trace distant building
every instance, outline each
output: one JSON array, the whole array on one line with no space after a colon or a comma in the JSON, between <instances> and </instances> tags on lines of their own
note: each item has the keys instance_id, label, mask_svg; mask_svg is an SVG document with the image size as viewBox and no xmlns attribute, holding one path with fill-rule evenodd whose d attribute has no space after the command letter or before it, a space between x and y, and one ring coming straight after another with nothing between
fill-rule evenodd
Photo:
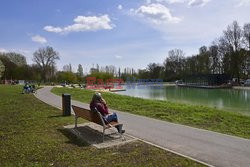
<instances>
[{"instance_id":1,"label":"distant building","mask_svg":"<svg viewBox=\"0 0 250 167\"><path fill-rule=\"evenodd\" d=\"M91 74L95 72L98 72L98 69L96 68L91 68L90 71Z\"/></svg>"},{"instance_id":2,"label":"distant building","mask_svg":"<svg viewBox=\"0 0 250 167\"><path fill-rule=\"evenodd\" d=\"M20 85L24 85L25 84L25 80L18 80L18 84Z\"/></svg>"},{"instance_id":3,"label":"distant building","mask_svg":"<svg viewBox=\"0 0 250 167\"><path fill-rule=\"evenodd\" d=\"M186 76L183 80L183 84L187 85L202 86L219 86L228 84L228 83L231 79L232 78L228 75L224 74L205 74L207 75L201 74L203 75L192 75Z\"/></svg>"}]
</instances>

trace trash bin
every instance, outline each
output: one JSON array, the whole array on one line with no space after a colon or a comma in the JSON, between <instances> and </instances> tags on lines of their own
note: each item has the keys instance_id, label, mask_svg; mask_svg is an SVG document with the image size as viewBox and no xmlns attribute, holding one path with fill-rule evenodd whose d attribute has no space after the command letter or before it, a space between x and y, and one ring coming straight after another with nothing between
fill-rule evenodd
<instances>
[{"instance_id":1,"label":"trash bin","mask_svg":"<svg viewBox=\"0 0 250 167\"><path fill-rule=\"evenodd\" d=\"M62 115L65 116L70 116L71 114L71 95L69 94L62 94L62 110L63 108L62 112L63 111Z\"/></svg>"}]
</instances>

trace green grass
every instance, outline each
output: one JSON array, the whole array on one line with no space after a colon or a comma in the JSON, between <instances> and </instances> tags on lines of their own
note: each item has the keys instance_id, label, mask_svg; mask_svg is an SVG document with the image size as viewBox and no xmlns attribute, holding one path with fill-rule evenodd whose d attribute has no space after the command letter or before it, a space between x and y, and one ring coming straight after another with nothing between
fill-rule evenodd
<instances>
[{"instance_id":1,"label":"green grass","mask_svg":"<svg viewBox=\"0 0 250 167\"><path fill-rule=\"evenodd\" d=\"M73 116L71 117L62 117L60 110L49 106L39 101L32 94L21 94L22 87L14 86L6 86L0 85L0 167L9 166L82 166L165 166L202 166L193 161L176 155L171 153L141 142L136 142L117 147L106 149L97 149L79 140L73 135L63 128L64 125L73 124L74 120Z\"/></svg>"},{"instance_id":2,"label":"green grass","mask_svg":"<svg viewBox=\"0 0 250 167\"><path fill-rule=\"evenodd\" d=\"M145 116L162 120L175 123L186 125L198 128L205 129L222 133L232 135L250 139L250 116L242 115L238 113L229 112L207 107L176 103L167 101L157 100L151 100L132 97L110 93L102 93L110 108L131 113ZM73 89L63 88L55 88L51 91L59 96L63 93L68 93L72 95L73 99L83 102L88 103L90 102L94 91L88 90Z\"/></svg>"}]
</instances>

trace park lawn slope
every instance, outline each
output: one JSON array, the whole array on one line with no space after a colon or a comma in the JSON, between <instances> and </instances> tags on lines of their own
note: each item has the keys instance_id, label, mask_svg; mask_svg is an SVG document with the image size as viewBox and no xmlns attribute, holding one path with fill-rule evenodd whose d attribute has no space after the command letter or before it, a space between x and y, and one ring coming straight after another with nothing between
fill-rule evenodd
<instances>
[{"instance_id":1,"label":"park lawn slope","mask_svg":"<svg viewBox=\"0 0 250 167\"><path fill-rule=\"evenodd\" d=\"M74 116L66 117L61 117L61 111L55 108L51 107L35 98L32 94L21 94L22 88L17 86L6 86L0 85L0 166L83 166L159 166L203 166L191 160L190 160L141 142L136 142L117 147L106 149L97 149L80 141L72 134L62 128L65 125L74 124Z\"/></svg>"},{"instance_id":2,"label":"park lawn slope","mask_svg":"<svg viewBox=\"0 0 250 167\"><path fill-rule=\"evenodd\" d=\"M214 131L222 133L241 137L250 139L250 116L243 115L236 113L219 110L213 108L202 106L198 106L178 103L160 100L152 100L132 97L123 95L119 95L114 93L107 93L103 92L102 94L108 104L110 108L131 113L149 117L171 122L190 126L203 129ZM73 99L83 102L88 103L90 102L94 91L89 90L85 90L64 88L53 88L52 92L60 96L63 93L67 93L71 94Z\"/></svg>"}]
</instances>

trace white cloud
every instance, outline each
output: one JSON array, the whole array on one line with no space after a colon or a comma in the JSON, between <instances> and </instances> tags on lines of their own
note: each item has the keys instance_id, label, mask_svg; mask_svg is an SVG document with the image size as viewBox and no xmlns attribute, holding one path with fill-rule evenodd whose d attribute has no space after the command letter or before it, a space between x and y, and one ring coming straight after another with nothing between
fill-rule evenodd
<instances>
[{"instance_id":1,"label":"white cloud","mask_svg":"<svg viewBox=\"0 0 250 167\"><path fill-rule=\"evenodd\" d=\"M117 9L122 10L123 8L123 6L122 5L118 5L117 8Z\"/></svg>"},{"instance_id":2,"label":"white cloud","mask_svg":"<svg viewBox=\"0 0 250 167\"><path fill-rule=\"evenodd\" d=\"M168 0L168 2L172 4L173 3L183 3L187 0Z\"/></svg>"},{"instance_id":3,"label":"white cloud","mask_svg":"<svg viewBox=\"0 0 250 167\"><path fill-rule=\"evenodd\" d=\"M117 59L122 59L124 57L117 55L114 57Z\"/></svg>"},{"instance_id":4,"label":"white cloud","mask_svg":"<svg viewBox=\"0 0 250 167\"><path fill-rule=\"evenodd\" d=\"M171 4L178 3L183 3L188 0L154 0L157 2L167 2Z\"/></svg>"},{"instance_id":5,"label":"white cloud","mask_svg":"<svg viewBox=\"0 0 250 167\"><path fill-rule=\"evenodd\" d=\"M49 32L52 32L59 33L63 31L63 29L59 27L47 26L45 26L44 29L45 30Z\"/></svg>"},{"instance_id":6,"label":"white cloud","mask_svg":"<svg viewBox=\"0 0 250 167\"><path fill-rule=\"evenodd\" d=\"M0 48L0 52L3 53L5 53L9 51L3 48Z\"/></svg>"},{"instance_id":7,"label":"white cloud","mask_svg":"<svg viewBox=\"0 0 250 167\"><path fill-rule=\"evenodd\" d=\"M202 7L206 5L210 0L148 0L145 2L150 3L154 1L155 2L161 3L166 2L170 4L181 3L187 3L189 7L193 7L197 6ZM250 1L248 0L240 0L243 1Z\"/></svg>"},{"instance_id":8,"label":"white cloud","mask_svg":"<svg viewBox=\"0 0 250 167\"><path fill-rule=\"evenodd\" d=\"M194 7L197 6L202 7L206 5L210 0L189 0L188 4L190 7Z\"/></svg>"},{"instance_id":9,"label":"white cloud","mask_svg":"<svg viewBox=\"0 0 250 167\"><path fill-rule=\"evenodd\" d=\"M45 26L44 29L45 30L49 32L61 33L78 32L89 31L108 30L112 29L115 26L111 24L111 20L108 15L103 15L101 16L77 16L74 20L74 24L64 27Z\"/></svg>"},{"instance_id":10,"label":"white cloud","mask_svg":"<svg viewBox=\"0 0 250 167\"><path fill-rule=\"evenodd\" d=\"M39 35L36 35L31 37L32 41L37 42L43 44L47 43L47 42L46 38L43 37Z\"/></svg>"},{"instance_id":11,"label":"white cloud","mask_svg":"<svg viewBox=\"0 0 250 167\"><path fill-rule=\"evenodd\" d=\"M152 4L140 6L137 10L134 11L135 13L136 14L147 19L155 24L159 24L174 23L178 23L182 20L180 18L172 16L172 15L169 9L163 5L158 3L154 3ZM133 11L132 9L131 11Z\"/></svg>"},{"instance_id":12,"label":"white cloud","mask_svg":"<svg viewBox=\"0 0 250 167\"><path fill-rule=\"evenodd\" d=\"M250 0L236 0L238 1L238 5L236 6L240 7L243 6L247 6L250 5Z\"/></svg>"},{"instance_id":13,"label":"white cloud","mask_svg":"<svg viewBox=\"0 0 250 167\"><path fill-rule=\"evenodd\" d=\"M146 0L147 5L148 4L153 3L155 2L160 3L166 2L170 4L179 3L183 3L188 0Z\"/></svg>"}]
</instances>

